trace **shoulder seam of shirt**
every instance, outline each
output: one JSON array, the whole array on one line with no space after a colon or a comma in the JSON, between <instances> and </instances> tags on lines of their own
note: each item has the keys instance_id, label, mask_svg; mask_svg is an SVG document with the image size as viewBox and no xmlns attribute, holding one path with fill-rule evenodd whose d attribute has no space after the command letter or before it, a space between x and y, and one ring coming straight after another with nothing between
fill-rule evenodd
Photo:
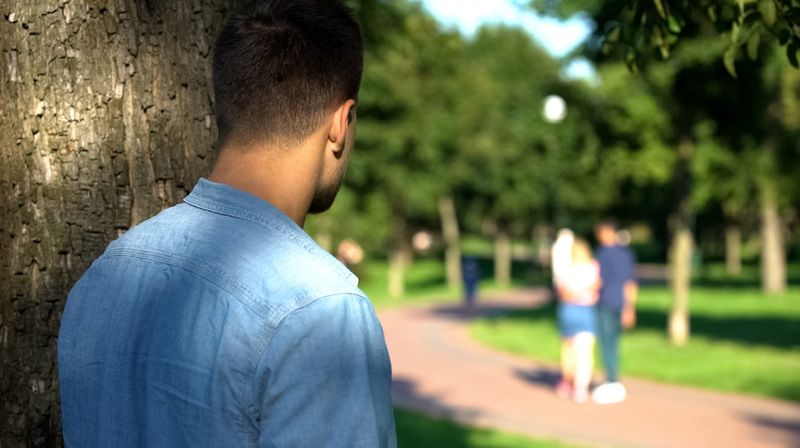
<instances>
[{"instance_id":1,"label":"shoulder seam of shirt","mask_svg":"<svg viewBox=\"0 0 800 448\"><path fill-rule=\"evenodd\" d=\"M254 370L251 375L250 390L249 396L253 398L248 403L251 413L251 418L257 422L256 414L260 412L254 405L255 392L257 379L255 375L258 371L259 367L266 357L272 342L283 324L290 316L307 308L313 304L319 303L320 301L336 297L349 298L354 298L362 303L366 303L374 315L374 305L364 293L360 294L352 292L342 292L329 294L309 299L292 310L285 313L275 325L272 335L269 340L264 342L263 347L259 347L259 352Z\"/></svg>"},{"instance_id":2,"label":"shoulder seam of shirt","mask_svg":"<svg viewBox=\"0 0 800 448\"><path fill-rule=\"evenodd\" d=\"M183 202L191 206L213 213L220 214L247 221L273 229L288 237L294 243L313 256L326 262L330 261L323 258L322 249L310 242L310 237L306 236L300 235L297 230L280 222L277 220L253 213L245 209L207 200L199 197L190 195L184 198ZM352 273L343 268L336 266L336 274L351 281Z\"/></svg>"},{"instance_id":3,"label":"shoulder seam of shirt","mask_svg":"<svg viewBox=\"0 0 800 448\"><path fill-rule=\"evenodd\" d=\"M174 266L191 272L201 277L240 300L246 306L269 323L269 314L277 311L255 299L256 295L244 284L232 278L226 273L218 269L196 263L188 259L171 256L144 248L125 246L117 247L109 247L104 255L111 257L122 257L127 256Z\"/></svg>"},{"instance_id":4,"label":"shoulder seam of shirt","mask_svg":"<svg viewBox=\"0 0 800 448\"><path fill-rule=\"evenodd\" d=\"M217 213L245 220L270 227L283 233L290 237L291 240L314 255L317 255L314 247L298 235L296 230L289 227L273 219L267 219L263 216L255 214L244 209L212 202L201 198L188 196L183 200L187 204L213 213Z\"/></svg>"}]
</instances>

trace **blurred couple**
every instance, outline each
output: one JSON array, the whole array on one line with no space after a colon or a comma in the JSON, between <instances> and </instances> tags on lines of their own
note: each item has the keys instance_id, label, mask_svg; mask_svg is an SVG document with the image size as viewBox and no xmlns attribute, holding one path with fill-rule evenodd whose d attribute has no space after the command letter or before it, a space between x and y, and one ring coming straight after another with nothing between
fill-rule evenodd
<instances>
[{"instance_id":1,"label":"blurred couple","mask_svg":"<svg viewBox=\"0 0 800 448\"><path fill-rule=\"evenodd\" d=\"M553 281L559 298L558 311L558 322L561 339L561 362L562 378L555 390L559 397L584 404L590 399L599 404L619 403L626 399L626 389L619 381L619 339L622 328L632 328L636 321L635 306L638 293L638 286L635 279L635 260L632 251L620 241L620 236L615 223L609 220L601 222L594 228L599 247L595 258L587 241L578 237L569 229L560 230L552 250ZM590 391L593 372L595 338L599 340L606 377L606 382Z\"/></svg>"}]
</instances>

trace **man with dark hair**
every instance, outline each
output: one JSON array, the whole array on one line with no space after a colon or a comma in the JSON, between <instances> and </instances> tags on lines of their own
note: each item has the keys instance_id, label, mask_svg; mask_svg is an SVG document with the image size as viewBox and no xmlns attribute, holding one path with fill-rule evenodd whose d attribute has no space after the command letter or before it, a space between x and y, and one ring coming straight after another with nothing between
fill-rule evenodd
<instances>
[{"instance_id":1,"label":"man with dark hair","mask_svg":"<svg viewBox=\"0 0 800 448\"><path fill-rule=\"evenodd\" d=\"M619 338L622 327L629 328L634 327L636 318L635 310L638 288L635 276L635 257L628 247L619 243L616 223L610 219L599 223L595 229L597 239L601 247L595 255L600 266L601 286L599 300L597 306L597 330L606 377L606 383L597 387L593 393L593 401L602 404L620 403L627 397L624 385L619 382Z\"/></svg>"},{"instance_id":2,"label":"man with dark hair","mask_svg":"<svg viewBox=\"0 0 800 448\"><path fill-rule=\"evenodd\" d=\"M356 125L355 105L362 73L363 50L359 26L340 0L264 0L255 2L232 17L223 30L215 47L214 84L221 151L209 179L202 179L184 202L133 228L109 246L71 291L63 316L59 339L59 362L65 446L76 447L392 447L396 445L390 390L391 369L381 327L370 302L357 285L357 278L301 230L307 214L328 210L337 194L352 148Z\"/></svg>"}]
</instances>

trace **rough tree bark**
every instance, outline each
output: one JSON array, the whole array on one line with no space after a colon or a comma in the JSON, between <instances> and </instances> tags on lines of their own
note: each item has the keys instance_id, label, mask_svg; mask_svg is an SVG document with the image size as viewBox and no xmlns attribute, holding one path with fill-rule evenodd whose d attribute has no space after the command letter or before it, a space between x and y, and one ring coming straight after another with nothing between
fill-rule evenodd
<instances>
[{"instance_id":1,"label":"rough tree bark","mask_svg":"<svg viewBox=\"0 0 800 448\"><path fill-rule=\"evenodd\" d=\"M439 203L439 208L443 237L445 244L445 256L447 280L448 288L455 289L460 288L462 279L461 265L460 235L454 201L451 195L441 197Z\"/></svg>"},{"instance_id":2,"label":"rough tree bark","mask_svg":"<svg viewBox=\"0 0 800 448\"><path fill-rule=\"evenodd\" d=\"M130 227L182 199L210 166L216 134L212 110L211 53L214 39L232 2L221 0L194 0L185 2L60 0L4 1L0 6L0 213L0 439L2 448L60 446L61 442L56 365L56 338L67 291L110 241Z\"/></svg>"}]
</instances>

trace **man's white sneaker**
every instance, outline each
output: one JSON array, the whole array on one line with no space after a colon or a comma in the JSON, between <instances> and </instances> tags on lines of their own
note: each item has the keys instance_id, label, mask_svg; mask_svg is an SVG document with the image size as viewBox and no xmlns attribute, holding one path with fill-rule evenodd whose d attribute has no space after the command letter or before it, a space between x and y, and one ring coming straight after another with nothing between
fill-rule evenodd
<instances>
[{"instance_id":1,"label":"man's white sneaker","mask_svg":"<svg viewBox=\"0 0 800 448\"><path fill-rule=\"evenodd\" d=\"M611 404L620 403L624 401L626 397L626 390L623 384L617 382L613 383L606 383L599 386L592 392L592 400L598 404Z\"/></svg>"}]
</instances>

